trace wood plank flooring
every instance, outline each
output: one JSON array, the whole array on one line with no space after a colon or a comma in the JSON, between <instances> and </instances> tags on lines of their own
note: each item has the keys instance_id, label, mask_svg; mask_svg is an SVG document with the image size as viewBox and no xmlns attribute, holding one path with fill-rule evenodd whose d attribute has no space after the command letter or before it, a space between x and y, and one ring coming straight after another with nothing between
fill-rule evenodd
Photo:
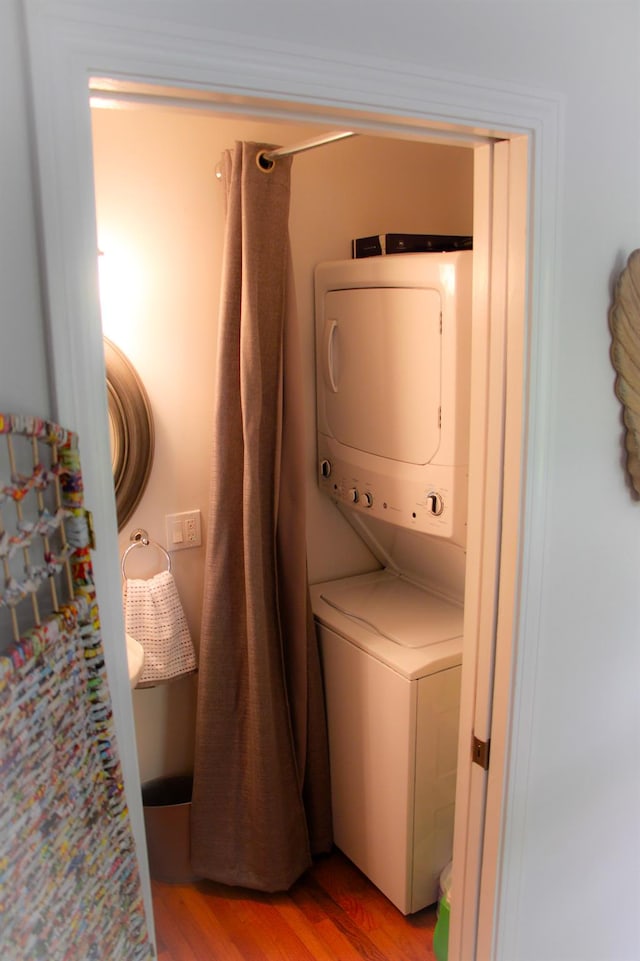
<instances>
[{"instance_id":1,"label":"wood plank flooring","mask_svg":"<svg viewBox=\"0 0 640 961\"><path fill-rule=\"evenodd\" d=\"M338 851L320 859L288 893L271 895L227 887L206 881L184 886L152 881L158 961L433 961L432 940L436 916L435 905L406 918Z\"/></svg>"}]
</instances>

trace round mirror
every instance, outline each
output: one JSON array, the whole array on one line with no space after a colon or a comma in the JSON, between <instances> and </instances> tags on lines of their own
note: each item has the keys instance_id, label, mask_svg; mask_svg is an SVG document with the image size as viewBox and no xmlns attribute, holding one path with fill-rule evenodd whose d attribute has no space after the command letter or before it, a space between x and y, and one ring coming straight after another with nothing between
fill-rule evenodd
<instances>
[{"instance_id":1,"label":"round mirror","mask_svg":"<svg viewBox=\"0 0 640 961\"><path fill-rule=\"evenodd\" d=\"M145 489L152 466L154 442L153 422L149 400L143 385L135 369L121 350L105 337L104 344L112 464L118 523L118 529L121 530L135 509Z\"/></svg>"}]
</instances>

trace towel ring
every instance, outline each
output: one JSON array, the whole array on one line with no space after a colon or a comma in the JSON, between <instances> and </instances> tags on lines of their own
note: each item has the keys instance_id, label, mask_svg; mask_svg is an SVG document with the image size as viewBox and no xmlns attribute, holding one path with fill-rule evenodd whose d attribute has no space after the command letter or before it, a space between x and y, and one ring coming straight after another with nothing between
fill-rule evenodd
<instances>
[{"instance_id":1,"label":"towel ring","mask_svg":"<svg viewBox=\"0 0 640 961\"><path fill-rule=\"evenodd\" d=\"M133 550L138 547L154 546L164 554L167 564L167 570L171 573L171 557L167 550L158 543L149 538L147 532L143 529L137 529L130 534L130 539L133 543L127 548L123 554L121 563L122 577L126 580L125 565L127 555Z\"/></svg>"}]
</instances>

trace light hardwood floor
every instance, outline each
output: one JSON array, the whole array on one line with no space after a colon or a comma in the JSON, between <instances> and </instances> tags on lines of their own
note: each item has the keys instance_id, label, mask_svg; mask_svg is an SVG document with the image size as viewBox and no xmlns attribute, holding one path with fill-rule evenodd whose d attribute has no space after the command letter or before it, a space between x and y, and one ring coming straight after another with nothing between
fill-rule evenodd
<instances>
[{"instance_id":1,"label":"light hardwood floor","mask_svg":"<svg viewBox=\"0 0 640 961\"><path fill-rule=\"evenodd\" d=\"M269 895L226 887L210 882L181 885L152 882L157 941L158 961L433 961L432 940L436 916L435 905L406 918L338 851L318 860L306 875L286 894Z\"/></svg>"}]
</instances>

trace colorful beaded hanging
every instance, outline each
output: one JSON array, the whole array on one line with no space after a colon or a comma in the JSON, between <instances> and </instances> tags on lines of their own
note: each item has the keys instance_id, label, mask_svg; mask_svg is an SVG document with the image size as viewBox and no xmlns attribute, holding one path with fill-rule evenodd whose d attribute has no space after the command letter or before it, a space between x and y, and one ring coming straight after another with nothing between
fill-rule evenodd
<instances>
[{"instance_id":1,"label":"colorful beaded hanging","mask_svg":"<svg viewBox=\"0 0 640 961\"><path fill-rule=\"evenodd\" d=\"M17 961L70 961L79 957L88 961L147 961L153 956L146 926L135 846L128 813L106 675L90 552L92 541L90 515L84 510L82 477L76 434L39 418L0 414L0 432L6 443L0 462L8 481L0 486L0 560L4 579L0 599L0 718L0 957Z\"/></svg>"}]
</instances>

